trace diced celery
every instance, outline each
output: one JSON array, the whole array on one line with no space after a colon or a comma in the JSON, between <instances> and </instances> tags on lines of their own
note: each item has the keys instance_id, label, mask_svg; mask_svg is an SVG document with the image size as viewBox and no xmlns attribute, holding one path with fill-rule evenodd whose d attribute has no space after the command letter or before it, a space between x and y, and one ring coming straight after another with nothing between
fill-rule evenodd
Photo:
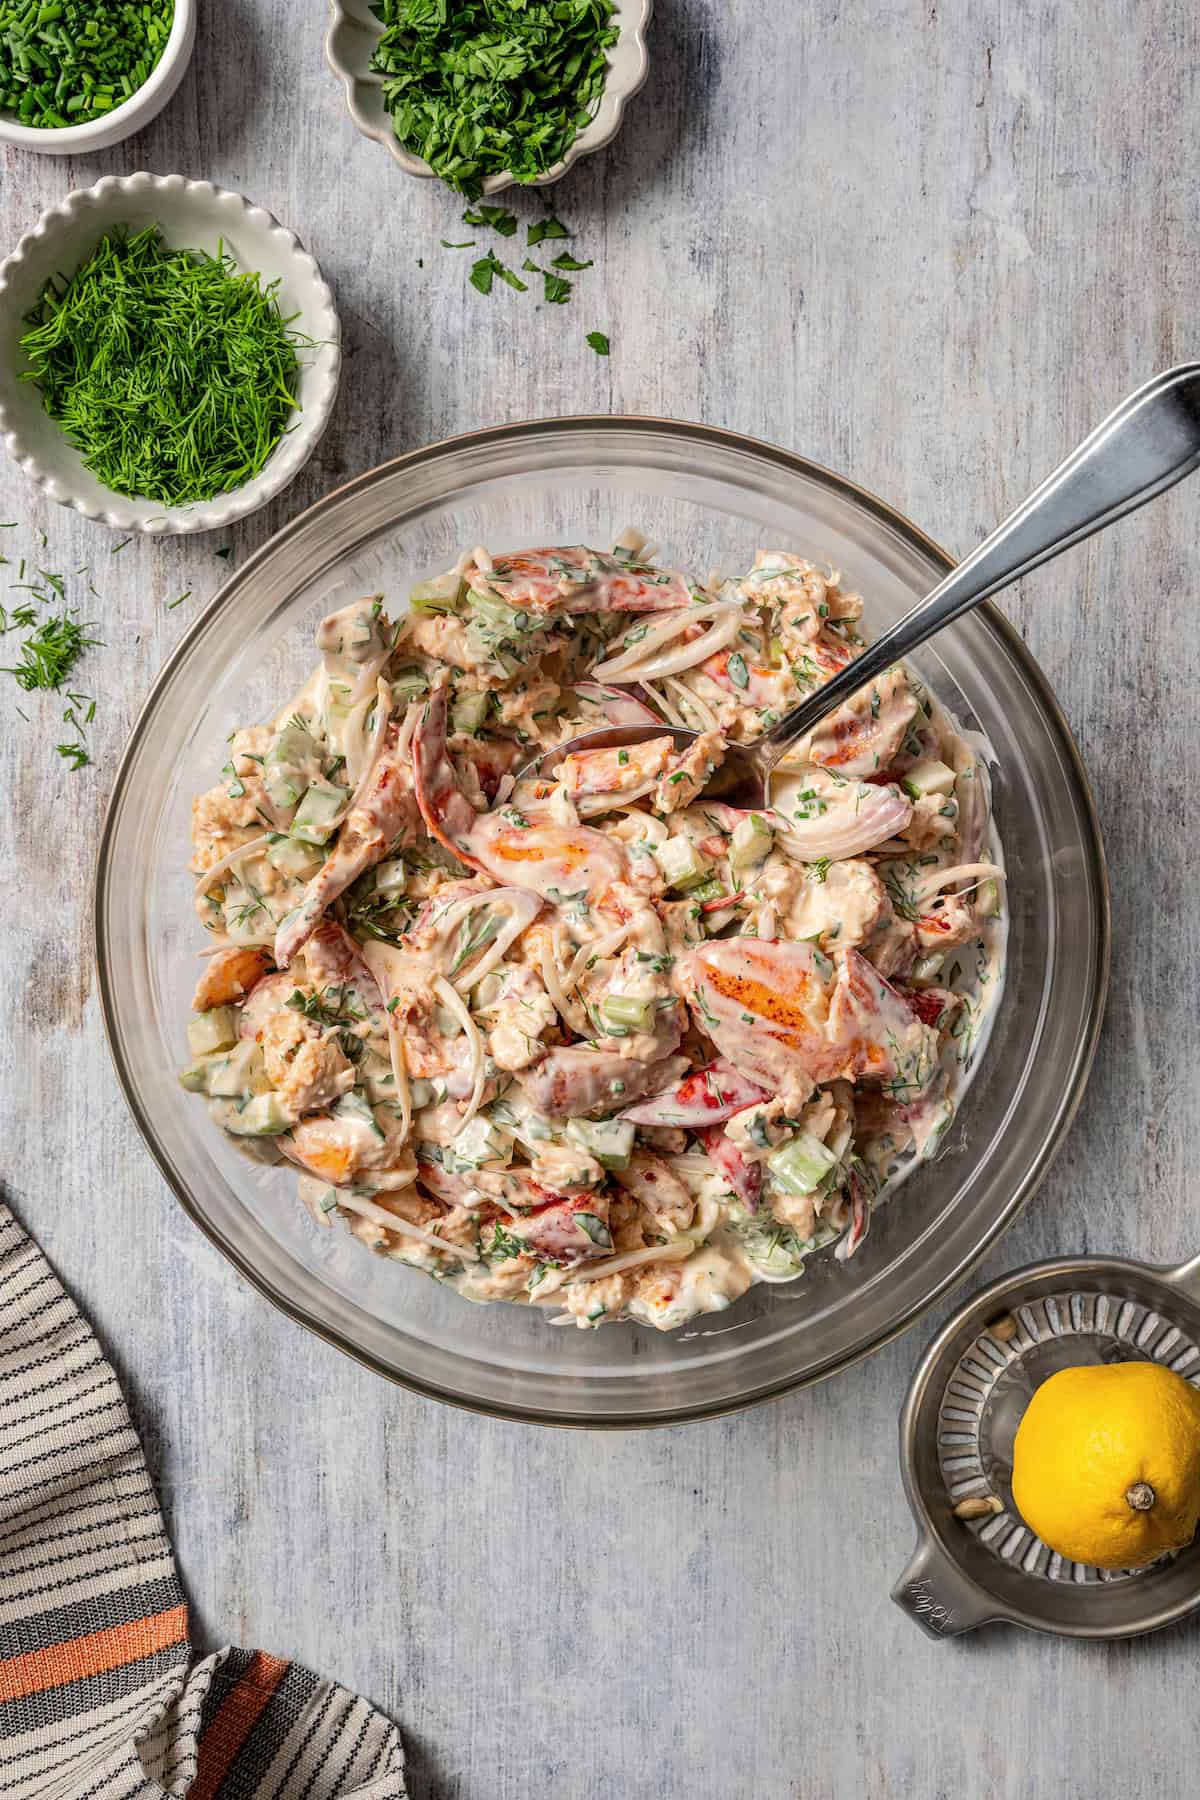
<instances>
[{"instance_id":1,"label":"diced celery","mask_svg":"<svg viewBox=\"0 0 1200 1800\"><path fill-rule=\"evenodd\" d=\"M334 680L330 680L327 687L323 716L323 720L326 736L333 737L340 726L344 724L350 713L352 688L348 683Z\"/></svg>"},{"instance_id":2,"label":"diced celery","mask_svg":"<svg viewBox=\"0 0 1200 1800\"><path fill-rule=\"evenodd\" d=\"M222 1006L194 1016L187 1027L188 1044L193 1056L198 1057L230 1048L237 1042L238 1032L236 1013L232 1007Z\"/></svg>"},{"instance_id":3,"label":"diced celery","mask_svg":"<svg viewBox=\"0 0 1200 1800\"><path fill-rule=\"evenodd\" d=\"M444 614L453 612L464 591L464 584L460 582L456 586L444 576L416 584L410 592L409 603L412 611L419 614Z\"/></svg>"},{"instance_id":4,"label":"diced celery","mask_svg":"<svg viewBox=\"0 0 1200 1800\"><path fill-rule=\"evenodd\" d=\"M404 706L419 698L428 690L429 682L427 675L419 668L414 666L401 669L393 678L391 684L393 701L398 705Z\"/></svg>"},{"instance_id":5,"label":"diced celery","mask_svg":"<svg viewBox=\"0 0 1200 1800\"><path fill-rule=\"evenodd\" d=\"M506 990L506 979L503 974L492 971L474 986L473 1008L478 1012L483 1012L494 1006Z\"/></svg>"},{"instance_id":6,"label":"diced celery","mask_svg":"<svg viewBox=\"0 0 1200 1800\"><path fill-rule=\"evenodd\" d=\"M410 1084L411 1099L414 1110L420 1110L428 1106L441 1103L446 1097L444 1084L420 1077L411 1079Z\"/></svg>"},{"instance_id":7,"label":"diced celery","mask_svg":"<svg viewBox=\"0 0 1200 1800\"><path fill-rule=\"evenodd\" d=\"M676 836L655 847L654 855L661 871L669 886L681 892L686 892L709 879L713 869L710 860L686 837Z\"/></svg>"},{"instance_id":8,"label":"diced celery","mask_svg":"<svg viewBox=\"0 0 1200 1800\"><path fill-rule=\"evenodd\" d=\"M322 858L309 846L284 834L274 834L266 852L266 860L283 873L304 881L319 868Z\"/></svg>"},{"instance_id":9,"label":"diced celery","mask_svg":"<svg viewBox=\"0 0 1200 1800\"><path fill-rule=\"evenodd\" d=\"M407 869L402 859L393 859L380 863L375 870L374 893L378 896L398 896L404 893L407 881Z\"/></svg>"},{"instance_id":10,"label":"diced celery","mask_svg":"<svg viewBox=\"0 0 1200 1800\"><path fill-rule=\"evenodd\" d=\"M368 1101L373 1105L394 1102L396 1098L396 1084L390 1061L368 1050L363 1056L356 1069L357 1081L363 1088Z\"/></svg>"},{"instance_id":11,"label":"diced celery","mask_svg":"<svg viewBox=\"0 0 1200 1800\"><path fill-rule=\"evenodd\" d=\"M700 902L706 902L728 896L728 890L720 879L714 877L703 882L699 885L689 889L689 897L693 900Z\"/></svg>"},{"instance_id":12,"label":"diced celery","mask_svg":"<svg viewBox=\"0 0 1200 1800\"><path fill-rule=\"evenodd\" d=\"M309 787L300 804L291 827L291 836L305 843L324 845L329 837L338 813L350 795L347 788L324 782L316 782Z\"/></svg>"},{"instance_id":13,"label":"diced celery","mask_svg":"<svg viewBox=\"0 0 1200 1800\"><path fill-rule=\"evenodd\" d=\"M335 1115L347 1121L364 1125L378 1138L383 1139L385 1134L376 1121L372 1108L362 1094L355 1089L341 1096L332 1109Z\"/></svg>"},{"instance_id":14,"label":"diced celery","mask_svg":"<svg viewBox=\"0 0 1200 1800\"><path fill-rule=\"evenodd\" d=\"M304 790L304 781L296 769L283 765L266 765L264 772L264 784L269 797L275 806L284 811L289 811L298 804Z\"/></svg>"},{"instance_id":15,"label":"diced celery","mask_svg":"<svg viewBox=\"0 0 1200 1800\"><path fill-rule=\"evenodd\" d=\"M237 1135L254 1136L276 1135L290 1130L295 1121L288 1114L278 1094L274 1092L265 1092L250 1099L242 1109L231 1112L224 1121L225 1129Z\"/></svg>"},{"instance_id":16,"label":"diced celery","mask_svg":"<svg viewBox=\"0 0 1200 1800\"><path fill-rule=\"evenodd\" d=\"M550 1120L537 1113L519 1089L511 1089L503 1101L493 1103L492 1111L515 1135L518 1142L535 1154L541 1145L554 1139L556 1128Z\"/></svg>"},{"instance_id":17,"label":"diced celery","mask_svg":"<svg viewBox=\"0 0 1200 1800\"><path fill-rule=\"evenodd\" d=\"M634 1143L635 1127L631 1122L615 1120L593 1122L585 1119L572 1119L566 1125L565 1136L590 1154L603 1167L609 1169L623 1169L629 1166Z\"/></svg>"},{"instance_id":18,"label":"diced celery","mask_svg":"<svg viewBox=\"0 0 1200 1800\"><path fill-rule=\"evenodd\" d=\"M774 846L774 830L760 814L752 813L735 825L730 844L730 870L736 874L759 867Z\"/></svg>"},{"instance_id":19,"label":"diced celery","mask_svg":"<svg viewBox=\"0 0 1200 1800\"><path fill-rule=\"evenodd\" d=\"M484 722L488 710L489 696L486 692L465 694L456 699L452 708L451 717L452 728L454 732L472 735L476 734Z\"/></svg>"},{"instance_id":20,"label":"diced celery","mask_svg":"<svg viewBox=\"0 0 1200 1800\"><path fill-rule=\"evenodd\" d=\"M266 1076L262 1053L254 1039L244 1039L233 1047L227 1055L214 1057L208 1072L206 1092L211 1096L233 1098L265 1092L269 1086Z\"/></svg>"},{"instance_id":21,"label":"diced celery","mask_svg":"<svg viewBox=\"0 0 1200 1800\"><path fill-rule=\"evenodd\" d=\"M606 1021L613 1026L635 1031L647 1031L652 1023L656 1009L655 1000L611 995L604 999L601 1005L601 1011Z\"/></svg>"},{"instance_id":22,"label":"diced celery","mask_svg":"<svg viewBox=\"0 0 1200 1800\"><path fill-rule=\"evenodd\" d=\"M269 796L278 807L289 810L297 804L304 792L317 753L314 740L306 727L290 720L275 736L267 750L264 767L264 780Z\"/></svg>"},{"instance_id":23,"label":"diced celery","mask_svg":"<svg viewBox=\"0 0 1200 1800\"><path fill-rule=\"evenodd\" d=\"M491 1162L508 1163L511 1159L513 1144L513 1133L503 1129L485 1114L479 1113L457 1135L448 1147L458 1166L474 1169Z\"/></svg>"},{"instance_id":24,"label":"diced celery","mask_svg":"<svg viewBox=\"0 0 1200 1800\"><path fill-rule=\"evenodd\" d=\"M497 596L486 593L472 593L470 601L470 610L474 620L507 637L515 635L520 629L516 611Z\"/></svg>"},{"instance_id":25,"label":"diced celery","mask_svg":"<svg viewBox=\"0 0 1200 1800\"><path fill-rule=\"evenodd\" d=\"M208 1094L209 1065L213 1059L206 1057L201 1057L182 1071L178 1078L181 1085L187 1092Z\"/></svg>"},{"instance_id":26,"label":"diced celery","mask_svg":"<svg viewBox=\"0 0 1200 1800\"><path fill-rule=\"evenodd\" d=\"M977 891L976 904L981 915L989 917L997 916L1000 911L1000 893L998 880L992 878L981 883Z\"/></svg>"},{"instance_id":27,"label":"diced celery","mask_svg":"<svg viewBox=\"0 0 1200 1800\"><path fill-rule=\"evenodd\" d=\"M923 759L912 766L901 778L901 786L908 797L915 800L924 796L934 794L948 795L953 792L956 778L953 770L937 759Z\"/></svg>"},{"instance_id":28,"label":"diced celery","mask_svg":"<svg viewBox=\"0 0 1200 1800\"><path fill-rule=\"evenodd\" d=\"M782 1146L767 1159L767 1165L775 1182L787 1194L800 1195L812 1192L835 1165L838 1159L823 1143L808 1133L802 1132Z\"/></svg>"}]
</instances>

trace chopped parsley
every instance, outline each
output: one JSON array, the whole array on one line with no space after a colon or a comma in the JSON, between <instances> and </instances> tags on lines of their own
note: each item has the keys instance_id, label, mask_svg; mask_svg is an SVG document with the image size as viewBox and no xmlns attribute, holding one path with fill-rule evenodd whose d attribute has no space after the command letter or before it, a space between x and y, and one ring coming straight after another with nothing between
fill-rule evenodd
<instances>
[{"instance_id":1,"label":"chopped parsley","mask_svg":"<svg viewBox=\"0 0 1200 1800\"><path fill-rule=\"evenodd\" d=\"M598 106L608 74L607 52L618 39L613 0L569 0L565 3L530 5L521 0L413 0L372 0L372 9L384 27L370 64L373 72L383 77L382 98L398 141L452 188L475 200L489 177L508 172L518 183L534 183L563 158Z\"/></svg>"},{"instance_id":2,"label":"chopped parsley","mask_svg":"<svg viewBox=\"0 0 1200 1800\"><path fill-rule=\"evenodd\" d=\"M518 222L516 215L501 206L480 205L474 209L469 209L463 212L463 223L473 227L488 227L505 237L511 237L517 232ZM464 247L459 245L446 247Z\"/></svg>"},{"instance_id":3,"label":"chopped parsley","mask_svg":"<svg viewBox=\"0 0 1200 1800\"><path fill-rule=\"evenodd\" d=\"M567 239L571 234L558 218L553 215L529 225L527 231L527 245L532 248L546 239ZM586 265L575 265L581 267Z\"/></svg>"},{"instance_id":4,"label":"chopped parsley","mask_svg":"<svg viewBox=\"0 0 1200 1800\"><path fill-rule=\"evenodd\" d=\"M469 279L472 286L485 295L492 293L493 281L497 276L517 291L524 292L528 290L528 284L522 281L518 275L499 260L490 250L485 256L477 260L472 267Z\"/></svg>"}]
</instances>

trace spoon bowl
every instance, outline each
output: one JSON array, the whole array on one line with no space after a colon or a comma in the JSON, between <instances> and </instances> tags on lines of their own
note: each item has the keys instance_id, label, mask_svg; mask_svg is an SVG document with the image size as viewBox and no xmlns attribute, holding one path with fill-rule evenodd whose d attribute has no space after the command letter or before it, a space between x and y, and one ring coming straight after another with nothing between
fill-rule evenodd
<instances>
[{"instance_id":1,"label":"spoon bowl","mask_svg":"<svg viewBox=\"0 0 1200 1800\"><path fill-rule=\"evenodd\" d=\"M1018 508L894 626L749 745L727 745L725 762L702 792L751 809L767 807L770 776L778 761L836 710L948 624L1047 561L1151 500L1200 466L1200 363L1187 363L1157 375L1122 401ZM589 749L623 747L672 734L677 749L686 749L700 734L678 728L646 725L621 728L627 735L594 731L570 740L525 766L521 774L546 773L567 755ZM638 674L627 669L622 679L635 683Z\"/></svg>"},{"instance_id":2,"label":"spoon bowl","mask_svg":"<svg viewBox=\"0 0 1200 1800\"><path fill-rule=\"evenodd\" d=\"M676 753L683 754L698 740L698 732L665 724L639 724L600 728L578 736L543 752L523 766L517 780L549 778L565 756L607 749L628 747L650 741L671 738ZM754 746L727 744L725 760L703 789L705 795L743 809L762 809L768 805L767 792L770 770L765 772L754 754Z\"/></svg>"}]
</instances>

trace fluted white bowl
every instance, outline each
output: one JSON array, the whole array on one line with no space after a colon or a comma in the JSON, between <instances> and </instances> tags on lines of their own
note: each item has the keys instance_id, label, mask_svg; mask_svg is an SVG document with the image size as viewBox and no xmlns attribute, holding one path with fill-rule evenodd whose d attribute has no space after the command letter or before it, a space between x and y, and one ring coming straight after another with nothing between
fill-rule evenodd
<instances>
[{"instance_id":1,"label":"fluted white bowl","mask_svg":"<svg viewBox=\"0 0 1200 1800\"><path fill-rule=\"evenodd\" d=\"M342 83L349 115L360 133L387 148L397 164L409 174L431 178L435 171L398 141L383 102L383 77L371 71L371 60L383 29L368 0L331 0L331 21L325 44L327 64ZM618 40L609 53L609 71L598 108L588 125L576 137L565 156L529 186L545 186L558 180L580 158L609 144L621 126L626 104L644 84L650 67L645 33L651 16L653 0L615 0L614 17L621 31ZM482 185L483 195L492 195L513 186L516 179L507 170L488 178Z\"/></svg>"},{"instance_id":2,"label":"fluted white bowl","mask_svg":"<svg viewBox=\"0 0 1200 1800\"><path fill-rule=\"evenodd\" d=\"M57 502L117 530L173 535L219 529L259 508L285 488L309 459L329 420L341 370L340 328L331 293L317 265L292 231L241 195L198 180L140 172L126 177L106 177L90 189L77 191L46 212L0 267L0 440L29 478ZM259 272L265 284L279 279L279 308L316 347L298 351L300 373L294 422L257 477L237 489L210 500L171 508L149 499L121 496L100 482L44 407L35 383L20 379L27 362L18 346L27 318L52 274L70 274L84 262L103 235L121 224L135 231L155 223L170 246L216 253L222 243L242 270Z\"/></svg>"}]
</instances>

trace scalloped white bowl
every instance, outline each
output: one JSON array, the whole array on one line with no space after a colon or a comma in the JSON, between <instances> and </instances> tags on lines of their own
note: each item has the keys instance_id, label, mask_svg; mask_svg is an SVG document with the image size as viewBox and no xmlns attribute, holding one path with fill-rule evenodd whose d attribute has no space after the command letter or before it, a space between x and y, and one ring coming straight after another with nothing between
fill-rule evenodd
<instances>
[{"instance_id":1,"label":"scalloped white bowl","mask_svg":"<svg viewBox=\"0 0 1200 1800\"><path fill-rule=\"evenodd\" d=\"M143 172L125 177L107 177L92 188L76 192L47 212L0 267L0 439L29 478L55 501L116 530L175 535L218 529L255 511L283 490L304 467L328 423L341 375L340 328L331 293L315 261L292 232L237 193L177 175L163 177ZM106 232L121 224L135 231L156 223L169 246L215 252L222 241L241 269L259 272L266 283L278 279L280 309L317 347L301 352L296 421L254 480L213 500L176 507L116 494L85 468L82 457L44 408L36 385L19 377L26 363L18 347L25 319L51 275L74 272Z\"/></svg>"},{"instance_id":2,"label":"scalloped white bowl","mask_svg":"<svg viewBox=\"0 0 1200 1800\"><path fill-rule=\"evenodd\" d=\"M397 164L409 174L429 179L435 173L423 159L407 151L398 141L383 103L383 77L371 72L370 61L383 30L368 0L330 0L331 22L325 43L326 62L342 84L350 117L360 133L387 148ZM609 56L609 73L596 115L574 140L566 156L535 181L524 185L541 187L557 181L578 159L609 144L621 126L626 103L642 88L650 68L645 36L654 0L615 0L614 15L621 33ZM481 191L490 196L515 185L515 178L507 171L488 178Z\"/></svg>"}]
</instances>

